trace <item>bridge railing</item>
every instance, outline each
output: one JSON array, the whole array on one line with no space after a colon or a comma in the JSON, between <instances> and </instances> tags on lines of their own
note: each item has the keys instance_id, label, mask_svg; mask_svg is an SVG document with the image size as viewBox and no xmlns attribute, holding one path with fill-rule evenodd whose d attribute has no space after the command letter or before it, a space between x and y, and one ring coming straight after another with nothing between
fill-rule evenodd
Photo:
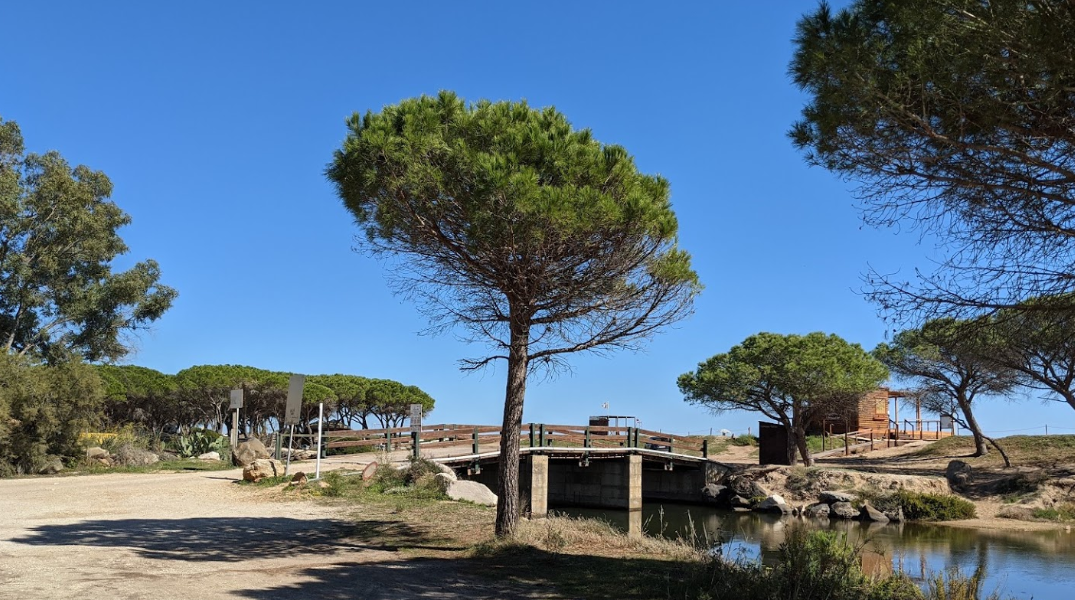
<instances>
[{"instance_id":1,"label":"bridge railing","mask_svg":"<svg viewBox=\"0 0 1075 600\"><path fill-rule=\"evenodd\" d=\"M689 437L631 427L614 426L558 425L530 423L521 425L520 442L521 447L602 448L641 448L695 456L708 457L708 442L705 438ZM438 424L424 426L420 431L412 432L409 427L329 431L324 434L327 449L364 448L388 450L409 449L417 453L416 449L459 448L459 454L478 454L485 451L495 451L500 444L502 431L499 426L477 425Z\"/></svg>"}]
</instances>

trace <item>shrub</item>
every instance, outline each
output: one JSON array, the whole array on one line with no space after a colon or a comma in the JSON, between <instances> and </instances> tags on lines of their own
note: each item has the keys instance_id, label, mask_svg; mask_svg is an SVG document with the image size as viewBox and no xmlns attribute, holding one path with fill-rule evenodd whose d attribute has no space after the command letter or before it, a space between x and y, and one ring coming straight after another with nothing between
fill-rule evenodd
<instances>
[{"instance_id":1,"label":"shrub","mask_svg":"<svg viewBox=\"0 0 1075 600\"><path fill-rule=\"evenodd\" d=\"M731 439L731 444L737 446L758 446L757 436L748 433L748 434L739 435Z\"/></svg>"},{"instance_id":2,"label":"shrub","mask_svg":"<svg viewBox=\"0 0 1075 600\"><path fill-rule=\"evenodd\" d=\"M92 368L76 360L56 365L35 365L22 358L0 354L0 466L0 474L36 473L60 457L71 459L81 456L83 451L78 436L98 422L104 393L100 380Z\"/></svg>"},{"instance_id":3,"label":"shrub","mask_svg":"<svg viewBox=\"0 0 1075 600\"><path fill-rule=\"evenodd\" d=\"M906 518L910 520L929 521L944 521L975 518L976 512L973 503L953 495L947 495L920 493L904 490L900 490L896 495Z\"/></svg>"},{"instance_id":4,"label":"shrub","mask_svg":"<svg viewBox=\"0 0 1075 600\"><path fill-rule=\"evenodd\" d=\"M803 527L791 527L784 543L779 547L777 564L771 568L752 562L730 562L717 557L708 561L692 597L699 598L727 599L744 598L768 600L919 600L922 594L912 581L900 574L873 579L866 576L859 565L859 549L848 544L845 537L831 532L809 532Z\"/></svg>"},{"instance_id":5,"label":"shrub","mask_svg":"<svg viewBox=\"0 0 1075 600\"><path fill-rule=\"evenodd\" d=\"M1042 508L1034 509L1031 513L1032 518L1053 521L1068 521L1075 520L1075 504L1071 503L1064 503L1052 508Z\"/></svg>"},{"instance_id":6,"label":"shrub","mask_svg":"<svg viewBox=\"0 0 1075 600\"><path fill-rule=\"evenodd\" d=\"M229 445L228 438L212 430L197 429L173 439L172 445L181 457L195 457L208 452L218 452L223 456L227 452Z\"/></svg>"}]
</instances>

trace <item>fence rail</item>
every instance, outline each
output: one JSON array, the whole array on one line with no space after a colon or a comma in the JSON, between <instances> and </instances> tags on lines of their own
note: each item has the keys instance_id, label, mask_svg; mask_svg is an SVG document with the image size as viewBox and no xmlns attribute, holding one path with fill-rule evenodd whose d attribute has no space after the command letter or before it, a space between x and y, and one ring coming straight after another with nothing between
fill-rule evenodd
<instances>
[{"instance_id":1,"label":"fence rail","mask_svg":"<svg viewBox=\"0 0 1075 600\"><path fill-rule=\"evenodd\" d=\"M708 440L646 430L634 427L569 425L528 423L521 426L519 436L521 447L578 448L644 448L708 458L709 453ZM410 449L417 456L421 449L444 448L467 448L462 454L475 454L501 443L502 428L498 426L448 424L424 425L419 432L408 427L377 429L328 431L323 433L326 448L333 449L371 447L389 450Z\"/></svg>"}]
</instances>

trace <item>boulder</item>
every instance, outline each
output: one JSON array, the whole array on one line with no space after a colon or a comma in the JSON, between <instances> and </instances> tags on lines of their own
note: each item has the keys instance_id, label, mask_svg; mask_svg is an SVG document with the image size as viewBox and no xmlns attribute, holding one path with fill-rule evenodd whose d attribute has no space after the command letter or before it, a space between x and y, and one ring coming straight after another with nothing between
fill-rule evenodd
<instances>
[{"instance_id":1,"label":"boulder","mask_svg":"<svg viewBox=\"0 0 1075 600\"><path fill-rule=\"evenodd\" d=\"M232 461L235 466L245 467L260 459L268 459L270 454L262 442L255 438L251 438L236 445L232 454Z\"/></svg>"},{"instance_id":2,"label":"boulder","mask_svg":"<svg viewBox=\"0 0 1075 600\"><path fill-rule=\"evenodd\" d=\"M728 506L734 509L750 509L751 505L750 500L736 494L731 494L728 499Z\"/></svg>"},{"instance_id":3,"label":"boulder","mask_svg":"<svg viewBox=\"0 0 1075 600\"><path fill-rule=\"evenodd\" d=\"M845 519L853 519L859 515L859 511L854 508L849 502L835 502L830 507L830 517Z\"/></svg>"},{"instance_id":4,"label":"boulder","mask_svg":"<svg viewBox=\"0 0 1075 600\"><path fill-rule=\"evenodd\" d=\"M458 480L458 477L456 473L452 468L440 463L432 463L435 464L439 472L447 477L452 481Z\"/></svg>"},{"instance_id":5,"label":"boulder","mask_svg":"<svg viewBox=\"0 0 1075 600\"><path fill-rule=\"evenodd\" d=\"M144 466L154 464L159 462L159 457L155 454L149 451L129 444L126 444L117 449L112 458L114 463L127 466Z\"/></svg>"},{"instance_id":6,"label":"boulder","mask_svg":"<svg viewBox=\"0 0 1075 600\"><path fill-rule=\"evenodd\" d=\"M886 523L890 520L885 513L876 509L868 504L866 504L861 507L859 515L859 520L866 522Z\"/></svg>"},{"instance_id":7,"label":"boulder","mask_svg":"<svg viewBox=\"0 0 1075 600\"><path fill-rule=\"evenodd\" d=\"M734 476L727 478L727 486L736 494L748 498L767 497L773 494L767 488L746 474L741 475Z\"/></svg>"},{"instance_id":8,"label":"boulder","mask_svg":"<svg viewBox=\"0 0 1075 600\"><path fill-rule=\"evenodd\" d=\"M364 468L362 472L362 480L365 482L372 480L379 466L377 462L374 461L367 464Z\"/></svg>"},{"instance_id":9,"label":"boulder","mask_svg":"<svg viewBox=\"0 0 1075 600\"><path fill-rule=\"evenodd\" d=\"M458 478L453 478L445 473L436 473L433 480L437 488L442 492L446 493L448 489L454 482L458 481Z\"/></svg>"},{"instance_id":10,"label":"boulder","mask_svg":"<svg viewBox=\"0 0 1075 600\"><path fill-rule=\"evenodd\" d=\"M277 460L264 458L266 459L256 459L244 468L243 475L243 479L246 481L256 482L267 477L275 477L283 475L284 465Z\"/></svg>"},{"instance_id":11,"label":"boulder","mask_svg":"<svg viewBox=\"0 0 1075 600\"><path fill-rule=\"evenodd\" d=\"M728 487L715 484L707 484L701 491L703 501L708 504L719 504L726 500Z\"/></svg>"},{"instance_id":12,"label":"boulder","mask_svg":"<svg viewBox=\"0 0 1075 600\"><path fill-rule=\"evenodd\" d=\"M202 454L197 457L199 460L212 461L220 461L221 457L219 453L215 451Z\"/></svg>"},{"instance_id":13,"label":"boulder","mask_svg":"<svg viewBox=\"0 0 1075 600\"><path fill-rule=\"evenodd\" d=\"M38 474L56 474L62 471L64 467L61 457L51 456L38 468Z\"/></svg>"},{"instance_id":14,"label":"boulder","mask_svg":"<svg viewBox=\"0 0 1075 600\"><path fill-rule=\"evenodd\" d=\"M820 501L830 505L837 502L850 502L854 499L853 495L841 492L831 491L822 491L819 495L819 499Z\"/></svg>"},{"instance_id":15,"label":"boulder","mask_svg":"<svg viewBox=\"0 0 1075 600\"><path fill-rule=\"evenodd\" d=\"M808 506L803 509L803 516L814 518L828 518L830 514L830 505L824 502L820 502Z\"/></svg>"},{"instance_id":16,"label":"boulder","mask_svg":"<svg viewBox=\"0 0 1075 600\"><path fill-rule=\"evenodd\" d=\"M779 512L780 514L787 515L791 513L791 510L781 495L770 495L757 505L754 510L760 512L770 512L775 513Z\"/></svg>"},{"instance_id":17,"label":"boulder","mask_svg":"<svg viewBox=\"0 0 1075 600\"><path fill-rule=\"evenodd\" d=\"M467 480L458 480L451 483L446 490L448 497L454 500L468 501L477 504L489 506L495 506L497 503L497 496L487 487L479 482Z\"/></svg>"},{"instance_id":18,"label":"boulder","mask_svg":"<svg viewBox=\"0 0 1075 600\"><path fill-rule=\"evenodd\" d=\"M110 454L107 450L100 447L91 447L86 449L86 458L91 460L100 459L106 459L110 458Z\"/></svg>"},{"instance_id":19,"label":"boulder","mask_svg":"<svg viewBox=\"0 0 1075 600\"><path fill-rule=\"evenodd\" d=\"M973 468L966 462L959 460L953 460L948 465L946 469L946 477L952 489L957 489L966 486L972 476Z\"/></svg>"}]
</instances>

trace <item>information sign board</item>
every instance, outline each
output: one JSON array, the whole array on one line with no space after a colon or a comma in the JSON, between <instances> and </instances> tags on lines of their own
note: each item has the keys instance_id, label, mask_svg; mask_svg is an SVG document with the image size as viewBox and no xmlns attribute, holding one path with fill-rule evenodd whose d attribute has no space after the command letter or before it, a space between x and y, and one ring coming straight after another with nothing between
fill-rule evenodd
<instances>
[{"instance_id":1,"label":"information sign board","mask_svg":"<svg viewBox=\"0 0 1075 600\"><path fill-rule=\"evenodd\" d=\"M410 404L410 428L412 432L420 432L422 427L422 418L423 410L421 404Z\"/></svg>"},{"instance_id":2,"label":"information sign board","mask_svg":"<svg viewBox=\"0 0 1075 600\"><path fill-rule=\"evenodd\" d=\"M289 380L288 393L285 408L284 425L294 425L299 424L301 416L301 408L305 376L298 374L292 374Z\"/></svg>"}]
</instances>

